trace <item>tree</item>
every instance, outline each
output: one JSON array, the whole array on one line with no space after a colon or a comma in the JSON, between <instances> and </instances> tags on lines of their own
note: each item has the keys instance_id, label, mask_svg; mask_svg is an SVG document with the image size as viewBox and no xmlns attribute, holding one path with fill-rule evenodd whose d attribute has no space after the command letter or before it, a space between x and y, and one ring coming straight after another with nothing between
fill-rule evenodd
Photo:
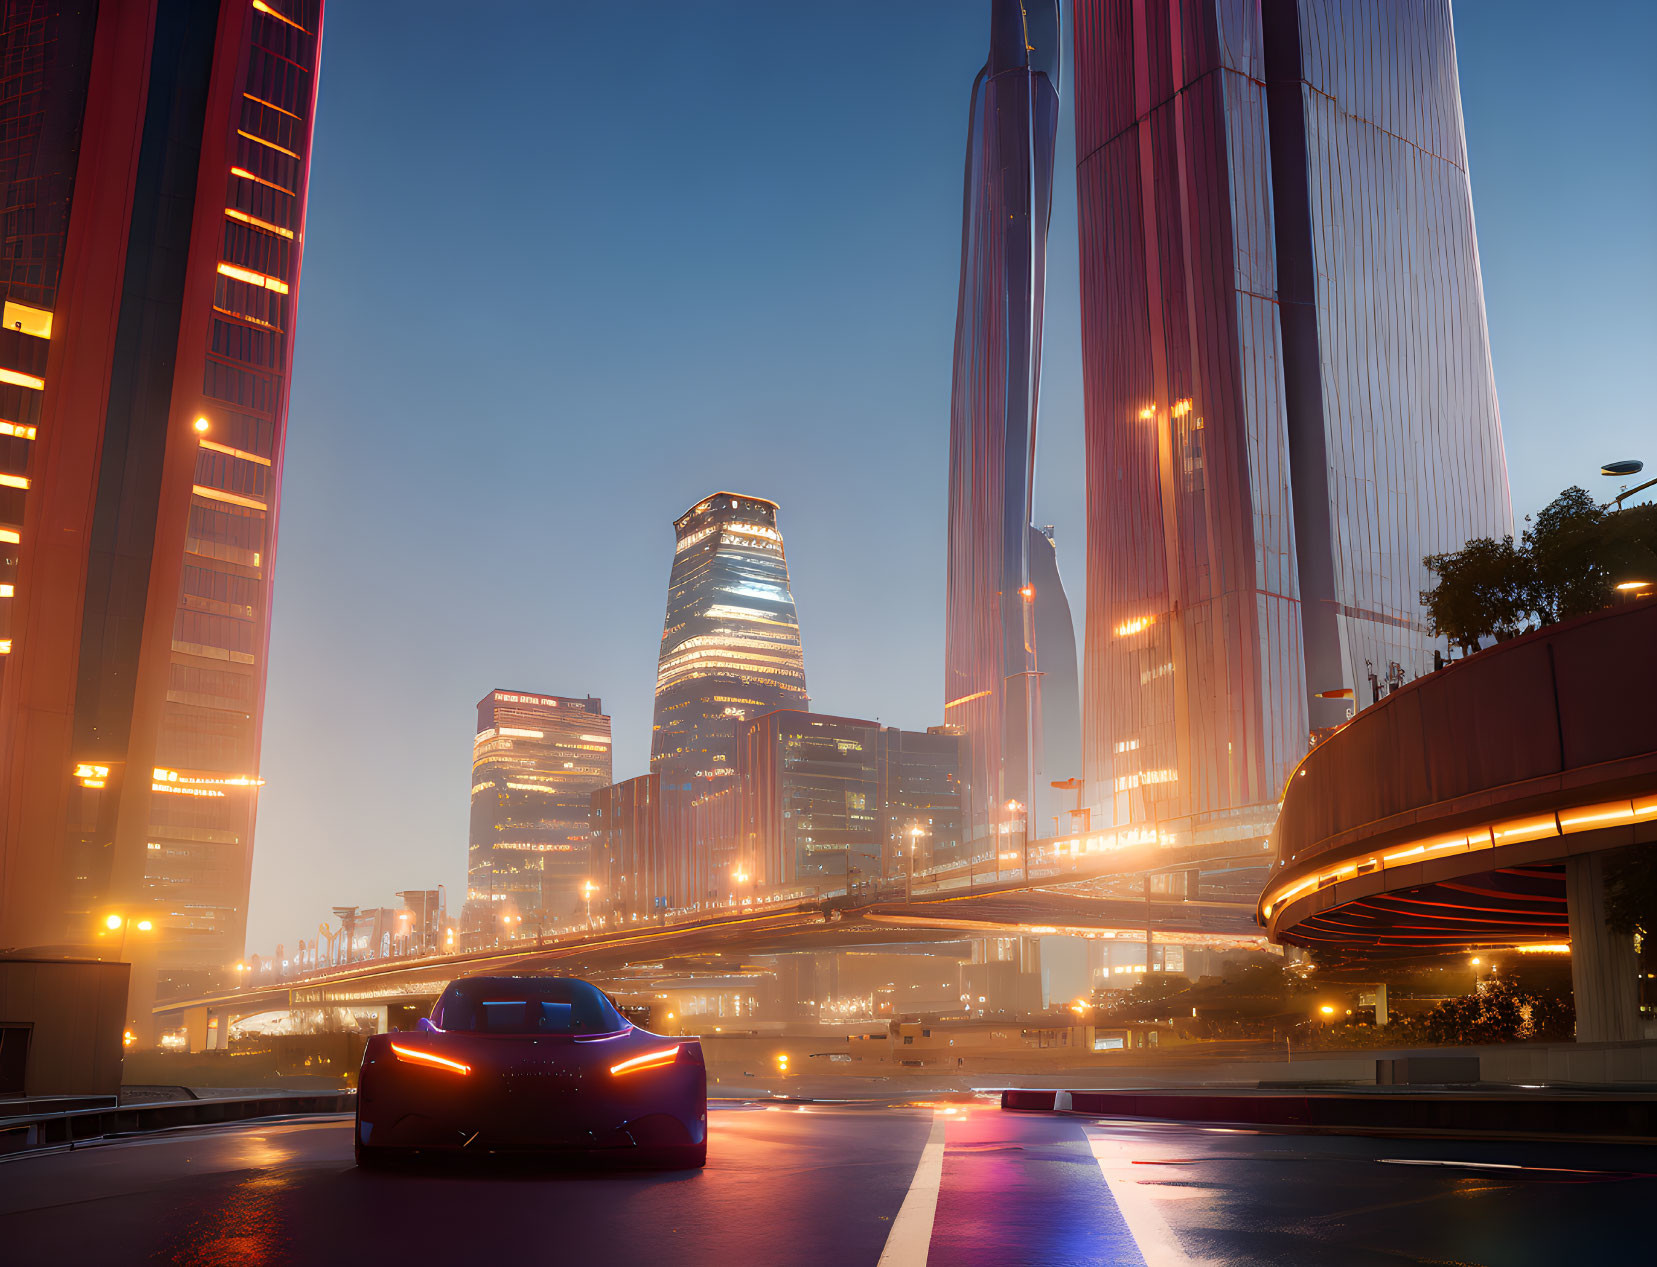
<instances>
[{"instance_id":1,"label":"tree","mask_svg":"<svg viewBox=\"0 0 1657 1267\"><path fill-rule=\"evenodd\" d=\"M1565 490L1537 515L1524 534L1524 548L1534 580L1535 604L1544 625L1600 610L1611 602L1613 581L1607 558L1607 521L1609 517L1586 490L1575 486Z\"/></svg>"},{"instance_id":2,"label":"tree","mask_svg":"<svg viewBox=\"0 0 1657 1267\"><path fill-rule=\"evenodd\" d=\"M1433 635L1445 637L1469 655L1477 651L1483 636L1494 636L1501 640L1515 635L1535 606L1531 571L1524 556L1515 549L1511 536L1500 539L1480 538L1468 541L1462 550L1426 557L1425 566L1439 578L1433 589L1420 593Z\"/></svg>"},{"instance_id":3,"label":"tree","mask_svg":"<svg viewBox=\"0 0 1657 1267\"><path fill-rule=\"evenodd\" d=\"M1628 581L1657 582L1657 502L1627 508L1605 516L1603 560L1612 584Z\"/></svg>"},{"instance_id":4,"label":"tree","mask_svg":"<svg viewBox=\"0 0 1657 1267\"><path fill-rule=\"evenodd\" d=\"M1657 582L1657 505L1647 504L1607 513L1585 489L1569 487L1533 518L1516 549L1511 538L1469 540L1461 550L1426 557L1423 562L1436 579L1433 588L1420 593L1433 635L1447 638L1467 655L1476 652L1486 636L1502 640L1514 636L1534 614L1540 626L1599 611L1613 602L1619 582L1636 581Z\"/></svg>"},{"instance_id":5,"label":"tree","mask_svg":"<svg viewBox=\"0 0 1657 1267\"><path fill-rule=\"evenodd\" d=\"M1642 942L1649 942L1657 929L1657 851L1648 846L1636 846L1608 858L1605 878L1606 922L1611 931L1621 935L1640 937Z\"/></svg>"}]
</instances>

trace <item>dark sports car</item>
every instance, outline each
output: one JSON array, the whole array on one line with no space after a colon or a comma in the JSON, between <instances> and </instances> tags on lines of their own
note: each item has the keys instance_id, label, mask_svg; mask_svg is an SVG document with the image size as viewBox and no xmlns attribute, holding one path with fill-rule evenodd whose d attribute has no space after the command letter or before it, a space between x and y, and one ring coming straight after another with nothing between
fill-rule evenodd
<instances>
[{"instance_id":1,"label":"dark sports car","mask_svg":"<svg viewBox=\"0 0 1657 1267\"><path fill-rule=\"evenodd\" d=\"M697 1167L706 1163L706 1070L699 1040L656 1035L630 1024L599 988L573 978L475 976L454 980L416 1032L375 1035L366 1045L359 1079L355 1141L357 1163L363 1167L417 1152L546 1152L608 1156L661 1166Z\"/></svg>"}]
</instances>

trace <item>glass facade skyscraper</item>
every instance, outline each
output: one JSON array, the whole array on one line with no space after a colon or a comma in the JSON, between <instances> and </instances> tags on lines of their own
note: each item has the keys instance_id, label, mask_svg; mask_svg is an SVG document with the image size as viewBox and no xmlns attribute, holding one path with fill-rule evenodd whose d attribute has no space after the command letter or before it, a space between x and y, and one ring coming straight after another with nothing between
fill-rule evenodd
<instances>
[{"instance_id":1,"label":"glass facade skyscraper","mask_svg":"<svg viewBox=\"0 0 1657 1267\"><path fill-rule=\"evenodd\" d=\"M490 926L508 907L520 915L538 911L544 924L568 920L585 901L583 886L593 876L590 850L592 795L612 781L611 720L597 698L555 697L497 689L479 702L473 756L467 897L474 927L483 923L477 912L487 912Z\"/></svg>"},{"instance_id":2,"label":"glass facade skyscraper","mask_svg":"<svg viewBox=\"0 0 1657 1267\"><path fill-rule=\"evenodd\" d=\"M0 107L7 143L0 157L5 245L0 274L5 319L0 334L0 945L94 945L110 913L147 918L154 931L125 945L180 985L211 980L242 954L259 774L266 653L323 6L320 0L159 0L77 5L45 0L3 9L7 85Z\"/></svg>"},{"instance_id":3,"label":"glass facade skyscraper","mask_svg":"<svg viewBox=\"0 0 1657 1267\"><path fill-rule=\"evenodd\" d=\"M1285 779L1314 737L1372 698L1367 674L1414 676L1430 668L1432 645L1420 605L1424 556L1512 528L1483 304L1448 0L1356 5L1333 0L1077 0L1075 81L1089 536L1083 719L1086 799L1102 823L1226 849L1265 838Z\"/></svg>"},{"instance_id":4,"label":"glass facade skyscraper","mask_svg":"<svg viewBox=\"0 0 1657 1267\"><path fill-rule=\"evenodd\" d=\"M884 728L877 722L780 708L746 723L740 734L739 835L731 867L744 878L735 889L739 894L786 891L840 892L850 885L872 889L882 879L905 874L910 849L918 850L921 868L962 861L963 784L960 769L965 738L942 727L924 733Z\"/></svg>"},{"instance_id":5,"label":"glass facade skyscraper","mask_svg":"<svg viewBox=\"0 0 1657 1267\"><path fill-rule=\"evenodd\" d=\"M1058 0L992 0L989 58L973 84L964 180L962 251L951 404L944 720L966 734L967 837L985 838L1004 822L1008 800L1031 804L1038 815L1049 794L1043 775L1043 690L1065 685L1044 680L1043 649L1051 646L1053 659L1073 661L1075 643L1066 602L1039 608L1032 554L1051 553L1051 544L1031 526L1046 260L1059 99L1062 33ZM1076 710L1061 701L1057 716L1070 719ZM1057 586L1057 569L1046 569L1045 585Z\"/></svg>"},{"instance_id":6,"label":"glass facade skyscraper","mask_svg":"<svg viewBox=\"0 0 1657 1267\"><path fill-rule=\"evenodd\" d=\"M775 502L721 491L702 500L675 521L676 547L658 664L651 762L652 771L662 774L665 791L705 790L707 784L735 774L735 734L742 721L774 708L803 706L807 700L801 641Z\"/></svg>"}]
</instances>

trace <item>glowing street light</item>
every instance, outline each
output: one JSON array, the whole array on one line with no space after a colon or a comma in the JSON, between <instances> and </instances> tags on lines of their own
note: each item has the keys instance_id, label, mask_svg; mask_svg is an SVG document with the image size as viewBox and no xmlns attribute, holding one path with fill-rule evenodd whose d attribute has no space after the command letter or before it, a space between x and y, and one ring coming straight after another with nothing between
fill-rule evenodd
<instances>
[{"instance_id":1,"label":"glowing street light","mask_svg":"<svg viewBox=\"0 0 1657 1267\"><path fill-rule=\"evenodd\" d=\"M918 841L924 830L919 824L915 824L909 829L910 841L910 846L905 874L905 900L907 904L912 898L912 884L915 858L918 851Z\"/></svg>"},{"instance_id":2,"label":"glowing street light","mask_svg":"<svg viewBox=\"0 0 1657 1267\"><path fill-rule=\"evenodd\" d=\"M1644 462L1637 459L1624 459L1606 463L1601 466L1600 472L1603 476L1614 477L1622 477L1636 475L1644 470ZM1657 484L1657 478L1638 485L1631 489L1626 488L1602 508L1620 510L1623 500Z\"/></svg>"},{"instance_id":3,"label":"glowing street light","mask_svg":"<svg viewBox=\"0 0 1657 1267\"><path fill-rule=\"evenodd\" d=\"M1029 819L1026 813L1024 820L1022 854L1023 863L1022 872L1022 878L1026 884L1029 879ZM1024 804L1015 799L1009 799L1006 803L1006 810L1010 818L1024 812L1026 808ZM1000 872L1000 858L998 849L997 868L997 879Z\"/></svg>"},{"instance_id":4,"label":"glowing street light","mask_svg":"<svg viewBox=\"0 0 1657 1267\"><path fill-rule=\"evenodd\" d=\"M592 895L597 887L590 879L584 882L583 889L586 904L587 922L590 929L592 922L592 906L591 908Z\"/></svg>"},{"instance_id":5,"label":"glowing street light","mask_svg":"<svg viewBox=\"0 0 1657 1267\"><path fill-rule=\"evenodd\" d=\"M199 434L204 434L209 430L210 426L209 420L204 416L199 416L194 420L193 427L194 431Z\"/></svg>"},{"instance_id":6,"label":"glowing street light","mask_svg":"<svg viewBox=\"0 0 1657 1267\"><path fill-rule=\"evenodd\" d=\"M142 933L150 933L154 927L153 922L146 917L135 921L120 913L112 913L103 918L103 927L110 933L120 932L117 954L118 961L124 959L126 938L129 930L133 928Z\"/></svg>"}]
</instances>

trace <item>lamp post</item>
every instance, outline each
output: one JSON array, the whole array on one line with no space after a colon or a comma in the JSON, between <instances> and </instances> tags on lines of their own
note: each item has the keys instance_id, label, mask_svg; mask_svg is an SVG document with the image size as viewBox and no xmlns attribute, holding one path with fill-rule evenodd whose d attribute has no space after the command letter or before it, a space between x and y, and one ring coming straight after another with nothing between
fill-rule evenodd
<instances>
[{"instance_id":1,"label":"lamp post","mask_svg":"<svg viewBox=\"0 0 1657 1267\"><path fill-rule=\"evenodd\" d=\"M1599 471L1603 476L1612 477L1629 476L1641 473L1644 468L1643 461L1636 459L1624 459L1603 464ZM1624 490L1610 502L1606 503L1602 509L1620 510L1622 503L1625 499L1657 484L1657 479L1651 479L1633 488Z\"/></svg>"},{"instance_id":2,"label":"lamp post","mask_svg":"<svg viewBox=\"0 0 1657 1267\"><path fill-rule=\"evenodd\" d=\"M910 828L910 845L905 876L905 900L907 905L912 899L912 885L915 855L918 848L918 842L923 830L917 823Z\"/></svg>"},{"instance_id":3,"label":"lamp post","mask_svg":"<svg viewBox=\"0 0 1657 1267\"><path fill-rule=\"evenodd\" d=\"M590 880L586 880L583 886L583 893L585 899L587 924L590 932L592 926L592 895L597 886Z\"/></svg>"},{"instance_id":4,"label":"lamp post","mask_svg":"<svg viewBox=\"0 0 1657 1267\"><path fill-rule=\"evenodd\" d=\"M1027 885L1029 881L1029 819L1027 811L1023 820L1024 824L1022 835L1022 880ZM1009 817L1009 828L1013 816L1027 809L1022 803L1015 799L1007 801L1006 806ZM997 863L997 878L999 881L1000 867L1000 859L998 850Z\"/></svg>"}]
</instances>

